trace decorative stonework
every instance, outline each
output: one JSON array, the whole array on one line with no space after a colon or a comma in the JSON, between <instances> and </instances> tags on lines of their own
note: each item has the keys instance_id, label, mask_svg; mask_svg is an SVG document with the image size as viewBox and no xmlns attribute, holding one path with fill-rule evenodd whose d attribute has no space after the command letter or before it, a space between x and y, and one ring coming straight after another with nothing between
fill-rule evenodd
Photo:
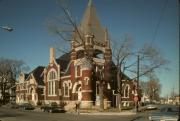
<instances>
[{"instance_id":1,"label":"decorative stonework","mask_svg":"<svg viewBox=\"0 0 180 121\"><path fill-rule=\"evenodd\" d=\"M81 67L81 69L91 69L92 68L92 64L91 64L90 60L89 60L86 58L81 58L83 59L79 59L74 62L74 66L80 65Z\"/></svg>"}]
</instances>

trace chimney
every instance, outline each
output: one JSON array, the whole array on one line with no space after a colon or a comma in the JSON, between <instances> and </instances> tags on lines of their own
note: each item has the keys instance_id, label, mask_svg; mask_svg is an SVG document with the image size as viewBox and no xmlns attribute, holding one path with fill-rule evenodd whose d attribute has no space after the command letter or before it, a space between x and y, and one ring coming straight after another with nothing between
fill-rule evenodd
<instances>
[{"instance_id":1,"label":"chimney","mask_svg":"<svg viewBox=\"0 0 180 121\"><path fill-rule=\"evenodd\" d=\"M55 58L55 50L52 46L50 49L50 63L54 63L53 62Z\"/></svg>"}]
</instances>

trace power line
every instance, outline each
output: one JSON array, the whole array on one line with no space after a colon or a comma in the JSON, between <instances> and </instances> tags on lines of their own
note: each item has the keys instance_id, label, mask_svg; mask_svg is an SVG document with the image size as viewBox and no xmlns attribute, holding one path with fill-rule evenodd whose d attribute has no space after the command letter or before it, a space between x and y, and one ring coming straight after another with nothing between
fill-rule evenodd
<instances>
[{"instance_id":1,"label":"power line","mask_svg":"<svg viewBox=\"0 0 180 121\"><path fill-rule=\"evenodd\" d=\"M164 14L164 12L168 2L168 0L166 0L163 7L162 8L161 12L157 25L156 25L154 34L152 39L151 44L151 46L153 42L154 42L157 35L158 29L162 20L162 18Z\"/></svg>"}]
</instances>

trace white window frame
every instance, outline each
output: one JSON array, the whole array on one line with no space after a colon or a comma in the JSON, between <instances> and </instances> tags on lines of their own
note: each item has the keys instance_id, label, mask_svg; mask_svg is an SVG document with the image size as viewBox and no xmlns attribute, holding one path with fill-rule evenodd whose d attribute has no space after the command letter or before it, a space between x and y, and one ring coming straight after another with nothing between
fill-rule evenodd
<instances>
[{"instance_id":1,"label":"white window frame","mask_svg":"<svg viewBox=\"0 0 180 121\"><path fill-rule=\"evenodd\" d=\"M124 89L123 92L123 98L129 98L130 89L130 85L128 84L126 84ZM128 87L128 92L126 97L126 90Z\"/></svg>"},{"instance_id":2,"label":"white window frame","mask_svg":"<svg viewBox=\"0 0 180 121\"><path fill-rule=\"evenodd\" d=\"M85 77L84 80L84 82L86 86L89 85L89 79L90 81L89 77Z\"/></svg>"},{"instance_id":3,"label":"white window frame","mask_svg":"<svg viewBox=\"0 0 180 121\"><path fill-rule=\"evenodd\" d=\"M82 75L82 70L80 65L76 65L75 68L75 77L81 77ZM79 67L79 71L80 71L78 76L78 69Z\"/></svg>"},{"instance_id":4,"label":"white window frame","mask_svg":"<svg viewBox=\"0 0 180 121\"><path fill-rule=\"evenodd\" d=\"M47 78L48 88L48 96L57 96L56 91L56 87L55 84L56 86L56 81L58 77L57 75L57 71L53 68L48 72Z\"/></svg>"},{"instance_id":5,"label":"white window frame","mask_svg":"<svg viewBox=\"0 0 180 121\"><path fill-rule=\"evenodd\" d=\"M63 82L63 95L64 97L70 97L70 89L72 88L72 83L71 83L71 80L65 81ZM66 92L66 88L65 87L67 85L67 92ZM67 93L67 94L66 94Z\"/></svg>"},{"instance_id":6,"label":"white window frame","mask_svg":"<svg viewBox=\"0 0 180 121\"><path fill-rule=\"evenodd\" d=\"M63 83L63 95L64 97L69 97L69 85L67 81L66 81ZM67 92L66 92L66 86L67 86ZM66 94L67 93L67 94Z\"/></svg>"}]
</instances>

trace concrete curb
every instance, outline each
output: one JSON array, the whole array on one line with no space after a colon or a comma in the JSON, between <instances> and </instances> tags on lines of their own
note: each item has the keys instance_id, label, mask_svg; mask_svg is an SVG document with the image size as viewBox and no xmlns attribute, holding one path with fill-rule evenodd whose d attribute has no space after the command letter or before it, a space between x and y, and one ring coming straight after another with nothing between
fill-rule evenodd
<instances>
[{"instance_id":1,"label":"concrete curb","mask_svg":"<svg viewBox=\"0 0 180 121\"><path fill-rule=\"evenodd\" d=\"M134 112L97 112L95 113L80 113L80 115L116 115L123 116L124 115L125 116L129 115L133 115L137 114Z\"/></svg>"}]
</instances>

